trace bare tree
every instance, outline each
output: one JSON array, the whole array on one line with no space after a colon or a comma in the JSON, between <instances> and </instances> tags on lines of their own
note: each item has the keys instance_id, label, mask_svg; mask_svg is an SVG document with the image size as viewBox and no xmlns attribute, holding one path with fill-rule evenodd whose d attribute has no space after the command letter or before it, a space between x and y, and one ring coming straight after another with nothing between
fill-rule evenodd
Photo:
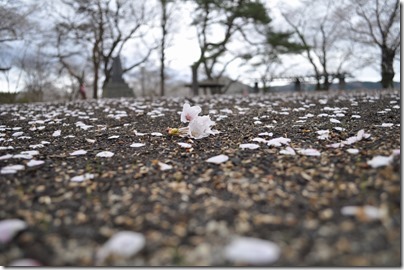
<instances>
[{"instance_id":1,"label":"bare tree","mask_svg":"<svg viewBox=\"0 0 404 270\"><path fill-rule=\"evenodd\" d=\"M282 13L283 17L295 33L297 39L301 44L304 49L304 55L312 67L316 81L316 90L328 90L333 80L337 76L329 76L332 74L342 74L348 72L349 67L351 69L358 68L361 62L355 56L355 48L351 42L346 38L346 32L343 26L343 22L336 15L338 7L337 2L330 0L323 1L316 0L312 1L302 1L301 5L295 8L283 9Z\"/></svg>"},{"instance_id":2,"label":"bare tree","mask_svg":"<svg viewBox=\"0 0 404 270\"><path fill-rule=\"evenodd\" d=\"M350 31L350 35L351 39L370 48L377 48L380 52L380 63L381 83L383 88L389 88L393 87L393 79L395 74L394 67L394 59L398 56L401 42L400 35L400 0L353 0L347 2L341 9L339 13L340 19L345 21Z\"/></svg>"},{"instance_id":3,"label":"bare tree","mask_svg":"<svg viewBox=\"0 0 404 270\"><path fill-rule=\"evenodd\" d=\"M111 78L113 58L120 55L123 49L130 44L135 47L142 47L138 55L144 54L136 61L123 68L123 74L140 65L146 61L155 47L148 44L144 39L148 25L153 15L150 6L143 1L117 0L99 0L95 1L85 0L63 0L64 5L68 8L70 13L58 14L58 22L55 28L57 35L59 49L57 55L63 66L67 67L68 63L67 58L80 56L82 59L91 63L93 92L93 98L98 98L98 91L99 87L104 88Z\"/></svg>"}]
</instances>

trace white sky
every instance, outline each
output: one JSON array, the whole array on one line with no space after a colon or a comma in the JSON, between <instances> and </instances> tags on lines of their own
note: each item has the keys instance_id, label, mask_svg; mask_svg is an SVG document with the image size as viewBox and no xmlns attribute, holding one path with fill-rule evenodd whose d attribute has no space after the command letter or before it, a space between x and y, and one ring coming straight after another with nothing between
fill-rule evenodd
<instances>
[{"instance_id":1,"label":"white sky","mask_svg":"<svg viewBox=\"0 0 404 270\"><path fill-rule=\"evenodd\" d=\"M189 4L184 4L180 9L176 10L175 17L180 19L173 22L173 29L176 31L170 46L166 51L167 61L167 67L174 71L177 75L176 77L183 80L190 81L191 77L191 64L199 58L199 49L198 42L196 38L196 31L194 27L190 26L191 18L191 8ZM300 55L284 56L283 67L294 67L289 70L287 75L303 75L313 73L310 65L306 59ZM237 61L227 67L227 74L234 79L237 78L244 83L251 85L258 79L258 73L250 70L246 72L246 68L240 67ZM354 80L369 81L380 81L380 75L377 69L379 63L375 63L374 67L368 67L355 73ZM273 24L276 30L286 30L278 28L284 28L285 25L280 14L277 10L276 5L283 0L266 0L271 10L271 16L273 20ZM15 89L15 84L13 84L13 80L15 81L19 74L15 67L10 72L11 77L10 86L11 91ZM8 91L8 86L7 82L4 78L3 74L0 74L0 91ZM394 66L396 74L394 78L395 81L400 81L400 62L396 61ZM131 56L136 55L136 51L133 47L126 50L126 55ZM300 0L289 0L288 3L298 3ZM157 54L153 57L157 59Z\"/></svg>"}]
</instances>

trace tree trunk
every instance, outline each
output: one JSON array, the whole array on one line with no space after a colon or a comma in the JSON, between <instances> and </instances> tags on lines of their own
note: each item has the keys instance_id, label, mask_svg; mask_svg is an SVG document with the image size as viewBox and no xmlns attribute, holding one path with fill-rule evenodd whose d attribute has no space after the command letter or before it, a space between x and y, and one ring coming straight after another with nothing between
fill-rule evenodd
<instances>
[{"instance_id":1,"label":"tree trunk","mask_svg":"<svg viewBox=\"0 0 404 270\"><path fill-rule=\"evenodd\" d=\"M161 0L162 16L161 25L162 29L161 50L161 54L160 59L161 63L160 70L160 95L163 96L165 95L165 52L167 29L166 30L167 22L167 1L165 0Z\"/></svg>"},{"instance_id":2,"label":"tree trunk","mask_svg":"<svg viewBox=\"0 0 404 270\"><path fill-rule=\"evenodd\" d=\"M386 47L382 47L381 58L381 83L383 88L385 89L394 87L393 80L395 74L393 65L394 61L395 52L392 50Z\"/></svg>"},{"instance_id":3,"label":"tree trunk","mask_svg":"<svg viewBox=\"0 0 404 270\"><path fill-rule=\"evenodd\" d=\"M198 73L198 66L200 66L196 63L195 63L191 66L192 72L192 92L193 96L198 96L199 88L197 73Z\"/></svg>"}]
</instances>

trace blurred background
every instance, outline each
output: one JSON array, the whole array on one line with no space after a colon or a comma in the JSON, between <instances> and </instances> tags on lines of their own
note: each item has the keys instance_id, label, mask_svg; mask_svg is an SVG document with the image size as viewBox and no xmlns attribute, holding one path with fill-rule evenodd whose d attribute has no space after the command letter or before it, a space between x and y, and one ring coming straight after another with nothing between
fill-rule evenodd
<instances>
[{"instance_id":1,"label":"blurred background","mask_svg":"<svg viewBox=\"0 0 404 270\"><path fill-rule=\"evenodd\" d=\"M219 0L42 0L0 0L0 103L88 99L107 97L133 97L182 96L217 94L234 94L267 93L283 91L330 91L337 90L400 88L400 0L284 0Z\"/></svg>"}]
</instances>

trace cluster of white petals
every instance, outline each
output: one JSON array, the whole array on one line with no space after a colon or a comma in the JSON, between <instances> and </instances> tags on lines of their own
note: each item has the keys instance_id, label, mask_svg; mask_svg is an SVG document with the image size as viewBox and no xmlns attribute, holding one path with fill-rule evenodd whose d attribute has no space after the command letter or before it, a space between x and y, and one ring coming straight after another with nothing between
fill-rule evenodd
<instances>
[{"instance_id":1,"label":"cluster of white petals","mask_svg":"<svg viewBox=\"0 0 404 270\"><path fill-rule=\"evenodd\" d=\"M185 123L189 123L188 127L184 128L176 129L170 129L176 131L179 135L183 136L187 136L191 138L197 139L201 139L209 136L210 135L214 135L220 132L216 130L212 130L212 126L216 123L209 118L211 117L207 115L203 116L199 116L199 113L203 110L198 106L191 106L187 103L183 104L183 109L181 113L181 122Z\"/></svg>"}]
</instances>

